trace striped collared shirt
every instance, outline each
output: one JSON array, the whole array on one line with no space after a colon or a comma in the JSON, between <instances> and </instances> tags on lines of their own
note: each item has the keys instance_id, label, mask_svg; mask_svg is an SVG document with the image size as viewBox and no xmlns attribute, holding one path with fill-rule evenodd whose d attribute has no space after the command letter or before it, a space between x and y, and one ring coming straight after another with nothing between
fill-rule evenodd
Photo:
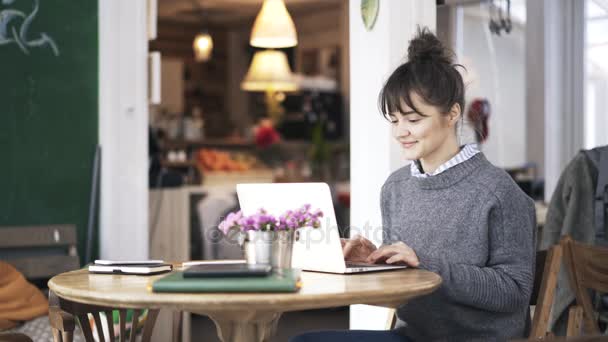
<instances>
[{"instance_id":1,"label":"striped collared shirt","mask_svg":"<svg viewBox=\"0 0 608 342\"><path fill-rule=\"evenodd\" d=\"M434 172L430 173L422 173L420 170L423 168L418 164L421 163L417 160L410 164L411 175L415 177L424 178L431 176L435 176L445 171L450 168L459 164L469 159L475 155L480 152L476 144L467 144L462 148L458 154L443 164L438 167Z\"/></svg>"}]
</instances>

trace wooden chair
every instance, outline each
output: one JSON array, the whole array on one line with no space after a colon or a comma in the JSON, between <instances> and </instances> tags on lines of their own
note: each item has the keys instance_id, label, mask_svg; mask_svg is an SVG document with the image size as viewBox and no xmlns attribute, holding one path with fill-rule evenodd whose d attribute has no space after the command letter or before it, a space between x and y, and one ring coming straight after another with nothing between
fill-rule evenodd
<instances>
[{"instance_id":1,"label":"wooden chair","mask_svg":"<svg viewBox=\"0 0 608 342\"><path fill-rule=\"evenodd\" d=\"M597 314L594 310L588 290L593 290L603 293L608 293L608 248L590 245L574 241L571 237L565 236L560 243L564 251L564 258L568 273L570 286L574 291L577 305L569 310L569 316L567 332L568 336L591 335L600 335L600 331L597 320Z\"/></svg>"},{"instance_id":2,"label":"wooden chair","mask_svg":"<svg viewBox=\"0 0 608 342\"><path fill-rule=\"evenodd\" d=\"M10 227L0 227L0 258L14 266L18 270L29 280L46 280L58 274L79 268L80 264L76 248L77 238L75 225L46 225L42 226Z\"/></svg>"},{"instance_id":3,"label":"wooden chair","mask_svg":"<svg viewBox=\"0 0 608 342\"><path fill-rule=\"evenodd\" d=\"M608 336L597 336L575 337L567 337L559 336L557 337L553 336L551 337L547 337L542 339L543 342L608 342ZM523 339L519 340L513 340L509 342L527 342L530 340Z\"/></svg>"},{"instance_id":4,"label":"wooden chair","mask_svg":"<svg viewBox=\"0 0 608 342\"><path fill-rule=\"evenodd\" d=\"M0 342L33 342L31 338L26 335L19 333L0 333Z\"/></svg>"},{"instance_id":5,"label":"wooden chair","mask_svg":"<svg viewBox=\"0 0 608 342\"><path fill-rule=\"evenodd\" d=\"M76 303L59 298L51 291L50 296L49 318L52 329L55 342L72 342L76 320L78 321L86 341L91 342L95 341L89 318L89 314L93 317L95 324L94 323L100 342L110 341L113 342L117 337L114 331L114 325L112 317L113 308ZM151 338L153 329L159 312L159 309L149 310L144 324L141 342L149 342ZM116 309L119 313L119 330L120 342L127 342L127 309ZM131 321L131 331L128 342L136 342L138 319L143 310L134 309L133 315ZM105 319L108 329L108 336L105 335L102 323L102 317L101 313L105 313Z\"/></svg>"},{"instance_id":6,"label":"wooden chair","mask_svg":"<svg viewBox=\"0 0 608 342\"><path fill-rule=\"evenodd\" d=\"M544 339L553 335L547 332L550 315L557 283L557 279L562 259L562 246L556 245L545 251L541 251L537 252L533 292L530 301L530 306L535 306L534 315L529 336L530 339ZM396 321L395 309L391 309L386 323L386 329L388 330L393 328Z\"/></svg>"},{"instance_id":7,"label":"wooden chair","mask_svg":"<svg viewBox=\"0 0 608 342\"><path fill-rule=\"evenodd\" d=\"M0 259L12 265L23 274L25 278L40 287L45 287L46 281L57 274L79 268L80 264L76 248L77 238L75 225L43 225L45 226L0 227ZM0 335L0 341L31 341L30 337L23 334Z\"/></svg>"},{"instance_id":8,"label":"wooden chair","mask_svg":"<svg viewBox=\"0 0 608 342\"><path fill-rule=\"evenodd\" d=\"M563 249L560 245L555 245L545 251L538 251L536 255L536 265L533 290L530 301L530 306L535 306L533 319L529 335L529 339L542 339L553 336L548 331L549 320L553 303L557 282L559 272L562 261Z\"/></svg>"}]
</instances>

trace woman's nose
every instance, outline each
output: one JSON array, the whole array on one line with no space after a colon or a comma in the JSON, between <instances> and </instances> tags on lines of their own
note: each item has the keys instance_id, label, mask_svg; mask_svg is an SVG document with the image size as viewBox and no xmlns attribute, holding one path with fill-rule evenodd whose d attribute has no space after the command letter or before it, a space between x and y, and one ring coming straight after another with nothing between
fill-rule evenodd
<instances>
[{"instance_id":1,"label":"woman's nose","mask_svg":"<svg viewBox=\"0 0 608 342\"><path fill-rule=\"evenodd\" d=\"M407 125L402 122L400 122L395 128L395 135L398 137L406 137L410 135L411 133L408 128Z\"/></svg>"}]
</instances>

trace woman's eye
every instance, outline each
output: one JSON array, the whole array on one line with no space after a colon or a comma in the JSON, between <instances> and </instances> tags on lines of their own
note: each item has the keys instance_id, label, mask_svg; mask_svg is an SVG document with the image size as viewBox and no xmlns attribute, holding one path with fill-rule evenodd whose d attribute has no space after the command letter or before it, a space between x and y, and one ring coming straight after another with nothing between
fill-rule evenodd
<instances>
[{"instance_id":1,"label":"woman's eye","mask_svg":"<svg viewBox=\"0 0 608 342\"><path fill-rule=\"evenodd\" d=\"M415 123L421 120L417 119L414 119L416 120L409 120L407 121L411 123Z\"/></svg>"}]
</instances>

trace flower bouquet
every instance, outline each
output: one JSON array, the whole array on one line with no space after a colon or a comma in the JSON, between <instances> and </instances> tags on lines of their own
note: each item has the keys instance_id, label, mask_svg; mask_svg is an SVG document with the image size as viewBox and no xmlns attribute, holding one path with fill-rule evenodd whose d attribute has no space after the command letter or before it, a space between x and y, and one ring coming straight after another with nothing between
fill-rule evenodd
<instances>
[{"instance_id":1,"label":"flower bouquet","mask_svg":"<svg viewBox=\"0 0 608 342\"><path fill-rule=\"evenodd\" d=\"M323 214L320 210L311 211L311 204L306 204L295 210L288 210L278 217L271 215L261 207L254 215L245 216L241 211L229 214L217 227L226 235L233 230L240 230L242 239L239 240L243 246L246 261L250 264L270 264L279 271L291 267L291 261L295 232L299 229L305 227L319 228Z\"/></svg>"},{"instance_id":2,"label":"flower bouquet","mask_svg":"<svg viewBox=\"0 0 608 342\"><path fill-rule=\"evenodd\" d=\"M282 147L280 134L276 129L272 120L266 119L262 119L257 125L253 127L253 134L258 158L270 168L281 167L285 160L287 159Z\"/></svg>"}]
</instances>

